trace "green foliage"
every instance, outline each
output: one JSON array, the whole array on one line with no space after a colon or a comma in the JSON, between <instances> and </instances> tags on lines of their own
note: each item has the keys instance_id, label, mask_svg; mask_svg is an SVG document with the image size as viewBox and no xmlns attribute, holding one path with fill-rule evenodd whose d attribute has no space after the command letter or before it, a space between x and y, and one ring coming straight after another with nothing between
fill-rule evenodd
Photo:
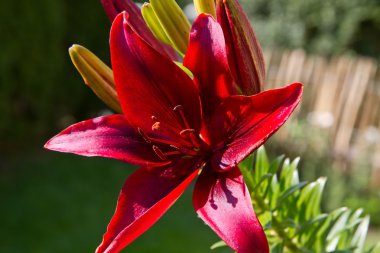
<instances>
[{"instance_id":1,"label":"green foliage","mask_svg":"<svg viewBox=\"0 0 380 253\"><path fill-rule=\"evenodd\" d=\"M355 149L355 159L351 160L345 170L338 166L334 161L337 157L335 153L331 151L332 142L334 139L329 136L328 129L324 129L309 123L306 119L306 115L301 118L290 120L286 126L287 138L282 138L276 135L267 142L266 147L269 153L278 153L285 152L288 157L300 156L302 159L300 166L303 170L299 171L301 178L309 181L322 176L328 177L330 183L325 186L321 209L331 211L343 205L353 208L363 208L367 214L371 215L371 226L380 227L380 211L379 207L380 195L380 189L370 186L369 182L372 172L372 166L371 161L375 146L374 143L368 143L360 149Z\"/></svg>"},{"instance_id":2,"label":"green foliage","mask_svg":"<svg viewBox=\"0 0 380 253\"><path fill-rule=\"evenodd\" d=\"M85 118L85 114L100 110L103 106L83 83L70 61L67 50L74 43L79 43L85 45L106 61L108 53L108 36L110 24L102 10L100 2L88 0L81 1L67 0L37 0L33 1L25 0L18 1L4 1L0 3L1 38L0 43L2 50L0 62L0 138L2 143L22 141L24 145L26 140L42 138L33 138L34 134L38 136L47 132L55 132L68 124Z\"/></svg>"},{"instance_id":3,"label":"green foliage","mask_svg":"<svg viewBox=\"0 0 380 253\"><path fill-rule=\"evenodd\" d=\"M380 2L377 0L312 0L241 0L241 1L251 18L255 29L263 45L267 47L294 48L302 47L313 53L332 54L352 51L361 54L368 55L380 58L380 48L378 42L380 38Z\"/></svg>"},{"instance_id":4,"label":"green foliage","mask_svg":"<svg viewBox=\"0 0 380 253\"><path fill-rule=\"evenodd\" d=\"M326 178L320 178L313 182L300 182L298 170L299 158L292 161L281 156L270 162L264 148L260 148L254 155L246 159L240 166L247 185L250 191L255 211L266 232L270 246L272 252L328 252L367 253L374 252L375 247L365 250L365 243L370 219L368 215L364 215L362 209L354 210L345 207L339 208L329 213L322 213L321 208L322 196L326 182Z\"/></svg>"}]
</instances>

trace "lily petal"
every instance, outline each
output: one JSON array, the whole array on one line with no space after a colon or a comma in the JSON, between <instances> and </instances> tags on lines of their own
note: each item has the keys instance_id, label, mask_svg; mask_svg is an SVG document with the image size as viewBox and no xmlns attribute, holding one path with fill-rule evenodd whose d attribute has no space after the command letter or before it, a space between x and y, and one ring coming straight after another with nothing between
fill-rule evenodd
<instances>
[{"instance_id":1,"label":"lily petal","mask_svg":"<svg viewBox=\"0 0 380 253\"><path fill-rule=\"evenodd\" d=\"M265 64L263 54L261 47L248 18L237 0L217 0L217 19L223 29L226 40L229 64L235 81L239 86L241 94L246 95L252 95L260 92L264 83L265 75Z\"/></svg>"},{"instance_id":2,"label":"lily petal","mask_svg":"<svg viewBox=\"0 0 380 253\"><path fill-rule=\"evenodd\" d=\"M299 103L302 95L303 84L296 83L285 87L267 91L251 96L234 96L225 99L217 110L211 121L211 126L212 140L216 147L212 160L214 170L226 170L231 169L238 164L251 153L260 146L274 133L284 124ZM218 129L218 131L212 131L212 129Z\"/></svg>"},{"instance_id":3,"label":"lily petal","mask_svg":"<svg viewBox=\"0 0 380 253\"><path fill-rule=\"evenodd\" d=\"M112 158L136 165L154 166L163 165L163 161L159 159L152 149L151 145L146 143L142 138L127 121L123 115L114 115L101 117L77 123L69 127L54 137L45 144L45 148L52 150L63 152L72 153L84 156L98 156Z\"/></svg>"},{"instance_id":4,"label":"lily petal","mask_svg":"<svg viewBox=\"0 0 380 253\"><path fill-rule=\"evenodd\" d=\"M210 15L204 14L200 14L193 24L190 36L190 41L187 53L184 59L184 66L188 68L194 75L195 79L198 83L202 100L203 111L206 117L211 115L215 109L220 103L222 98L236 94L234 86L228 65L226 47L222 30L220 26Z\"/></svg>"},{"instance_id":5,"label":"lily petal","mask_svg":"<svg viewBox=\"0 0 380 253\"><path fill-rule=\"evenodd\" d=\"M98 253L114 253L118 252L129 244L150 227L168 210L184 191L187 187L198 174L199 168L193 167L194 165L191 160L187 161L172 167L150 169L145 167L139 169L127 179L120 193L115 214L111 220L101 244L96 251ZM177 172L185 172L180 174Z\"/></svg>"},{"instance_id":6,"label":"lily petal","mask_svg":"<svg viewBox=\"0 0 380 253\"><path fill-rule=\"evenodd\" d=\"M269 252L267 239L263 230L255 214L253 209L249 192L244 182L240 170L237 167L225 173L216 173L210 168L205 168L197 180L194 191L193 200L194 207L199 216L234 250L238 253L265 253Z\"/></svg>"},{"instance_id":7,"label":"lily petal","mask_svg":"<svg viewBox=\"0 0 380 253\"><path fill-rule=\"evenodd\" d=\"M111 22L115 19L118 14L124 11L126 11L131 18L130 18L129 22L131 27L149 44L159 52L163 54L169 58L173 60L177 60L178 58L173 48L170 47L162 43L156 38L148 27L143 18L140 10L138 6L131 0L100 0L106 13Z\"/></svg>"},{"instance_id":8,"label":"lily petal","mask_svg":"<svg viewBox=\"0 0 380 253\"><path fill-rule=\"evenodd\" d=\"M116 18L113 24L110 37L111 59L116 86L121 106L125 115L132 124L141 128L146 132L155 135L158 131L152 132L153 118L162 123L170 123L170 128L174 129L173 134L177 139L180 131L186 128L191 128L198 132L201 124L201 116L200 101L197 89L190 77L173 62L159 53L147 44L130 26L128 22L129 18L126 13L121 13ZM181 113L173 109L181 104ZM170 136L168 132L164 137ZM165 129L170 129L167 125ZM182 112L184 116L180 116Z\"/></svg>"}]
</instances>

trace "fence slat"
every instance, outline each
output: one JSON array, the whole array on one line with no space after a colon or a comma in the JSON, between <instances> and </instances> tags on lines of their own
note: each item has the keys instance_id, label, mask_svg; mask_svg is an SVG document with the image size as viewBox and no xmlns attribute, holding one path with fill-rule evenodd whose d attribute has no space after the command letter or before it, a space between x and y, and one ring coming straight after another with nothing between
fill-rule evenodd
<instances>
[{"instance_id":1,"label":"fence slat","mask_svg":"<svg viewBox=\"0 0 380 253\"><path fill-rule=\"evenodd\" d=\"M266 89L277 88L293 82L302 82L305 86L302 105L295 117L299 121L313 122L325 129L327 133L331 154L334 154L335 163L340 169L351 168L357 158L355 155L358 150L368 150L368 146L377 151L372 154L367 154L372 162L372 180L376 180L376 184L380 185L380 72L377 64L373 59L348 56L334 56L329 59L319 56L308 55L302 50L298 49L291 51L264 50L268 68ZM278 138L284 140L288 135L286 126L279 134Z\"/></svg>"}]
</instances>

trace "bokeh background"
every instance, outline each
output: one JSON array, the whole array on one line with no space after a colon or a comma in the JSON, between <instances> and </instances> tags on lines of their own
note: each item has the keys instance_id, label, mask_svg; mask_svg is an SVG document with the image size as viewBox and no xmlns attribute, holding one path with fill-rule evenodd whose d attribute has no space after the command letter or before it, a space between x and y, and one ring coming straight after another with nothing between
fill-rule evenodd
<instances>
[{"instance_id":1,"label":"bokeh background","mask_svg":"<svg viewBox=\"0 0 380 253\"><path fill-rule=\"evenodd\" d=\"M109 63L108 35L110 24L99 2L91 0L36 0L0 1L0 32L1 36L0 79L0 252L14 253L29 252L91 252L97 246L113 212L120 187L127 176L135 169L121 162L98 158L91 159L45 151L41 146L52 136L70 124L102 114L106 108L83 83L70 61L67 50L74 43L84 45ZM380 0L242 0L265 51L268 68L268 84L266 88L284 85L296 81L304 82L306 95L301 108L281 132L269 141L267 147L272 158L283 153L291 157L302 156L301 170L303 179L314 179L319 176L328 176L327 192L324 198L324 209L328 211L339 206L364 209L372 218L370 242L380 241L380 211L380 88L378 64L380 59ZM209 252L209 246L219 239L196 216L191 204L190 189L157 224L128 248L128 252L155 252L198 253ZM187 10L191 1L182 0L178 3ZM227 248L214 252L230 252Z\"/></svg>"}]
</instances>

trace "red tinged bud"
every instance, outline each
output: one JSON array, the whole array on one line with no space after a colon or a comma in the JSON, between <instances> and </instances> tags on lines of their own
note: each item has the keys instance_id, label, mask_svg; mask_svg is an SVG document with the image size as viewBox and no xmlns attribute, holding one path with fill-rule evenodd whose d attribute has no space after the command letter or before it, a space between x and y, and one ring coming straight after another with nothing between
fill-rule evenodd
<instances>
[{"instance_id":1,"label":"red tinged bud","mask_svg":"<svg viewBox=\"0 0 380 253\"><path fill-rule=\"evenodd\" d=\"M128 20L130 26L151 46L159 52L172 60L176 60L178 58L173 48L160 42L153 34L145 22L138 6L131 0L100 0L106 13L111 22L113 22L116 16L121 12L125 11L130 18Z\"/></svg>"},{"instance_id":2,"label":"red tinged bud","mask_svg":"<svg viewBox=\"0 0 380 253\"><path fill-rule=\"evenodd\" d=\"M217 19L223 30L226 42L229 66L234 79L237 84L238 92L244 95L252 95L260 92L264 83L265 75L265 64L262 49L246 14L237 0L217 0Z\"/></svg>"}]
</instances>

